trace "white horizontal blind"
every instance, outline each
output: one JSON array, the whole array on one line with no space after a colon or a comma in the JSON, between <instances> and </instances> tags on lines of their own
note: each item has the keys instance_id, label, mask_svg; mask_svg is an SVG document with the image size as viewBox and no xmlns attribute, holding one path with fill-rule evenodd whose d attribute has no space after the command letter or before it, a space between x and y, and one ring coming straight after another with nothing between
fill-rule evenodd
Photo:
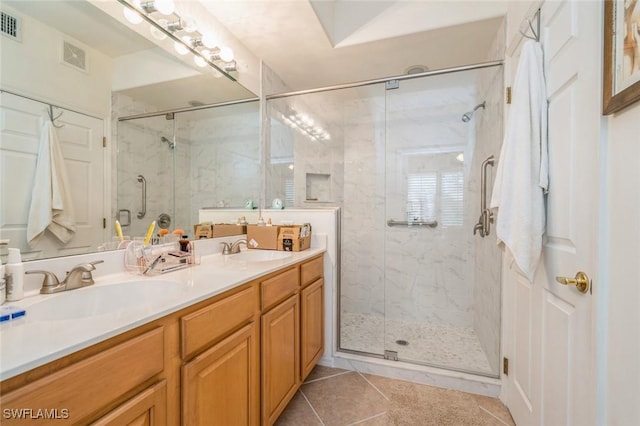
<instances>
[{"instance_id":1,"label":"white horizontal blind","mask_svg":"<svg viewBox=\"0 0 640 426\"><path fill-rule=\"evenodd\" d=\"M434 172L430 173L410 174L408 178L407 205L407 222L420 221L431 221L436 219L437 174Z\"/></svg>"},{"instance_id":2,"label":"white horizontal blind","mask_svg":"<svg viewBox=\"0 0 640 426\"><path fill-rule=\"evenodd\" d=\"M464 185L463 172L446 172L441 174L440 180L441 182L440 209L440 223L444 226L463 226L463 206L464 196L463 191Z\"/></svg>"},{"instance_id":3,"label":"white horizontal blind","mask_svg":"<svg viewBox=\"0 0 640 426\"><path fill-rule=\"evenodd\" d=\"M407 221L429 221L438 220L441 226L463 226L464 188L464 182L463 171L458 172L426 173L412 174L408 175L407 192ZM438 210L440 218L436 217Z\"/></svg>"},{"instance_id":4,"label":"white horizontal blind","mask_svg":"<svg viewBox=\"0 0 640 426\"><path fill-rule=\"evenodd\" d=\"M285 195L284 206L289 207L293 207L294 205L295 200L294 179L291 177L286 177L285 180Z\"/></svg>"}]
</instances>

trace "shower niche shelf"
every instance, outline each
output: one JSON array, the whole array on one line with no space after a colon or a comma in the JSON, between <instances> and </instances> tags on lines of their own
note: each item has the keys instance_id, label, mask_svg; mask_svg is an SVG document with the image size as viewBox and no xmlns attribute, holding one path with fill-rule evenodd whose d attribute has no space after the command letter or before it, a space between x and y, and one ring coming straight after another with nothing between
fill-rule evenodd
<instances>
[{"instance_id":1,"label":"shower niche shelf","mask_svg":"<svg viewBox=\"0 0 640 426\"><path fill-rule=\"evenodd\" d=\"M305 203L321 203L332 202L331 191L331 174L310 173L306 173L306 192Z\"/></svg>"}]
</instances>

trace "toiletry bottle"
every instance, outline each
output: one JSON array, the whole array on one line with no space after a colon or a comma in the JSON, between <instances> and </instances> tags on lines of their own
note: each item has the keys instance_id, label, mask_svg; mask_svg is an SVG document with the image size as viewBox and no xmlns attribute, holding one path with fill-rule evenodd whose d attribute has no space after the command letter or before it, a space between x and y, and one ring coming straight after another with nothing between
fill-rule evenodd
<instances>
[{"instance_id":1,"label":"toiletry bottle","mask_svg":"<svg viewBox=\"0 0 640 426\"><path fill-rule=\"evenodd\" d=\"M21 260L20 250L16 248L8 248L8 261L6 265L6 271L7 277L6 281L7 301L17 301L22 299L24 295L24 266Z\"/></svg>"},{"instance_id":2,"label":"toiletry bottle","mask_svg":"<svg viewBox=\"0 0 640 426\"><path fill-rule=\"evenodd\" d=\"M5 302L6 298L5 276L5 266L4 264L0 264L0 304L2 304Z\"/></svg>"},{"instance_id":3,"label":"toiletry bottle","mask_svg":"<svg viewBox=\"0 0 640 426\"><path fill-rule=\"evenodd\" d=\"M180 241L179 240L180 246L180 250L183 252L190 252L191 250L191 244L189 240L187 235L182 235Z\"/></svg>"}]
</instances>

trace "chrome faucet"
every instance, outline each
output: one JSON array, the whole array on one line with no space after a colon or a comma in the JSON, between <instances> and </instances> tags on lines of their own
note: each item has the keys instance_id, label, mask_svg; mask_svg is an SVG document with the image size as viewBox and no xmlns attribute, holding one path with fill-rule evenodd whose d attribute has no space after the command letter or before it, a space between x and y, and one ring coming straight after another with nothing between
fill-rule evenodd
<instances>
[{"instance_id":1,"label":"chrome faucet","mask_svg":"<svg viewBox=\"0 0 640 426\"><path fill-rule=\"evenodd\" d=\"M56 275L52 272L41 270L26 271L25 274L32 274L39 273L44 274L44 278L41 290L40 291L41 294L49 294L80 288L94 284L94 282L91 271L95 270L95 264L103 263L103 259L91 262L85 263L74 266L71 271L68 272L64 280L60 283Z\"/></svg>"},{"instance_id":2,"label":"chrome faucet","mask_svg":"<svg viewBox=\"0 0 640 426\"><path fill-rule=\"evenodd\" d=\"M240 252L240 245L243 244L247 245L247 240L245 239L240 239L235 241L232 243L222 242L219 244L223 245L223 249L222 254L225 255L232 254L236 254Z\"/></svg>"}]
</instances>

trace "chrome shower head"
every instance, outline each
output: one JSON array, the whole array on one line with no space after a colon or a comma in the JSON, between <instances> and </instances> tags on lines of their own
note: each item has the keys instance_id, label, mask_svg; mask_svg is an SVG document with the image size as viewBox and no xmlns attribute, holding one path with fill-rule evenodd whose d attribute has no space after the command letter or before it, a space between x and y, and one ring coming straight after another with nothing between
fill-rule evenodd
<instances>
[{"instance_id":1,"label":"chrome shower head","mask_svg":"<svg viewBox=\"0 0 640 426\"><path fill-rule=\"evenodd\" d=\"M472 111L470 111L464 114L461 118L462 121L466 123L470 121L474 114L477 109L481 108L485 109L486 107L486 101L483 101L482 103L475 106Z\"/></svg>"},{"instance_id":2,"label":"chrome shower head","mask_svg":"<svg viewBox=\"0 0 640 426\"><path fill-rule=\"evenodd\" d=\"M168 145L170 149L174 149L176 144L167 138L163 136L161 138L161 142L166 142Z\"/></svg>"}]
</instances>

